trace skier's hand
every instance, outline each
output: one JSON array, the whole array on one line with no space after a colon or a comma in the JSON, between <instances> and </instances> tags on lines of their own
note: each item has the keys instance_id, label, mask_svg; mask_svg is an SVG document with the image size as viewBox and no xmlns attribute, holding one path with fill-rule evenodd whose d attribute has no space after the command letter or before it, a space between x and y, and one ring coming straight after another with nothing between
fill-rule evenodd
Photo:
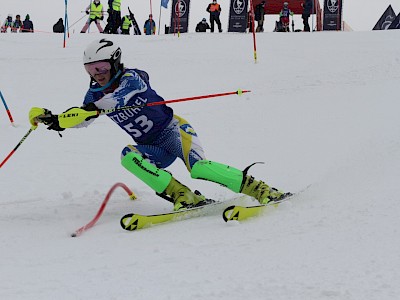
<instances>
[{"instance_id":1,"label":"skier's hand","mask_svg":"<svg viewBox=\"0 0 400 300\"><path fill-rule=\"evenodd\" d=\"M87 10L86 9L86 14L89 15L89 11Z\"/></svg>"},{"instance_id":2,"label":"skier's hand","mask_svg":"<svg viewBox=\"0 0 400 300\"><path fill-rule=\"evenodd\" d=\"M100 20L103 20L104 18L104 16L102 16L101 15Z\"/></svg>"},{"instance_id":3,"label":"skier's hand","mask_svg":"<svg viewBox=\"0 0 400 300\"><path fill-rule=\"evenodd\" d=\"M99 109L93 102L91 103L90 103L84 106L82 106L82 110L83 109L86 111L99 111ZM94 118L96 118L100 115L92 115L94 116L90 116L85 119L85 121L87 121Z\"/></svg>"},{"instance_id":4,"label":"skier's hand","mask_svg":"<svg viewBox=\"0 0 400 300\"><path fill-rule=\"evenodd\" d=\"M48 110L43 108L34 107L33 106L29 112L29 120L32 126L37 126L39 122L40 123L44 123L44 119L45 119L51 115L51 111Z\"/></svg>"}]
</instances>

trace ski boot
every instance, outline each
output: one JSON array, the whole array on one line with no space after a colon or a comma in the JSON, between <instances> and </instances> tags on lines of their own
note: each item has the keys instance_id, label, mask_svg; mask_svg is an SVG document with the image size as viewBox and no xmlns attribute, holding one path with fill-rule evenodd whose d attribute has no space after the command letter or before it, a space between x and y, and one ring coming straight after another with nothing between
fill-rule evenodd
<instances>
[{"instance_id":1,"label":"ski boot","mask_svg":"<svg viewBox=\"0 0 400 300\"><path fill-rule=\"evenodd\" d=\"M164 198L172 202L173 202L175 211L206 205L215 201L208 199L206 199L200 192L196 191L193 193L189 188L178 181L173 177L172 177L170 182L163 194L159 195ZM168 195L171 199L167 199Z\"/></svg>"},{"instance_id":2,"label":"ski boot","mask_svg":"<svg viewBox=\"0 0 400 300\"><path fill-rule=\"evenodd\" d=\"M245 180L242 187L241 193L245 194L249 196L253 197L258 200L260 204L264 205L270 202L278 202L283 199L293 194L289 193L284 193L276 189L277 188L270 187L262 181L255 180L252 176L246 174Z\"/></svg>"}]
</instances>

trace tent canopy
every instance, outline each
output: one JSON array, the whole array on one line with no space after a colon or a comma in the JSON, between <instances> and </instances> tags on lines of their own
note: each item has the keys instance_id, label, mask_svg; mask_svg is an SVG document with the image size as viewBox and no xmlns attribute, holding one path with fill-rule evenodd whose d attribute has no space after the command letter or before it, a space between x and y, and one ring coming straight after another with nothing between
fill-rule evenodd
<instances>
[{"instance_id":1,"label":"tent canopy","mask_svg":"<svg viewBox=\"0 0 400 300\"><path fill-rule=\"evenodd\" d=\"M268 14L279 14L283 7L283 2L288 2L288 6L293 13L296 14L302 14L304 8L300 5L305 1L303 0L265 0L266 4L264 8L265 13ZM320 6L318 0L314 0L313 14L317 13L316 12L316 8ZM262 0L253 0L253 5L254 7L262 2Z\"/></svg>"}]
</instances>

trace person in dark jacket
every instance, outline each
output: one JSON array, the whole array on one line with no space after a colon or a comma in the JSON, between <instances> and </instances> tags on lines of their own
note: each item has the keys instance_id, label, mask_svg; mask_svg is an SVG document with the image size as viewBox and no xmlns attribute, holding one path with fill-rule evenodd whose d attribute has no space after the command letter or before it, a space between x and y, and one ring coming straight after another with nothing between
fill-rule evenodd
<instances>
[{"instance_id":1,"label":"person in dark jacket","mask_svg":"<svg viewBox=\"0 0 400 300\"><path fill-rule=\"evenodd\" d=\"M63 20L64 19L60 18L57 23L53 25L53 32L56 33L64 33L64 29L65 29L64 27Z\"/></svg>"},{"instance_id":2,"label":"person in dark jacket","mask_svg":"<svg viewBox=\"0 0 400 300\"><path fill-rule=\"evenodd\" d=\"M306 32L310 32L309 18L312 12L313 5L312 0L306 0L301 4L303 8L303 11L302 16L304 27L304 31Z\"/></svg>"},{"instance_id":3,"label":"person in dark jacket","mask_svg":"<svg viewBox=\"0 0 400 300\"><path fill-rule=\"evenodd\" d=\"M255 7L255 19L258 23L256 30L256 32L263 32L264 30L263 25L264 21L265 9L264 11L265 5L265 1L263 1Z\"/></svg>"},{"instance_id":4,"label":"person in dark jacket","mask_svg":"<svg viewBox=\"0 0 400 300\"><path fill-rule=\"evenodd\" d=\"M195 31L198 32L206 32L207 29L211 29L209 24L207 23L206 18L203 18L202 21L197 24Z\"/></svg>"},{"instance_id":5,"label":"person in dark jacket","mask_svg":"<svg viewBox=\"0 0 400 300\"><path fill-rule=\"evenodd\" d=\"M29 32L33 33L34 32L34 28L33 23L30 19L30 15L28 14L27 14L24 21L23 22L23 27L21 32Z\"/></svg>"},{"instance_id":6,"label":"person in dark jacket","mask_svg":"<svg viewBox=\"0 0 400 300\"><path fill-rule=\"evenodd\" d=\"M206 11L210 13L210 20L211 28L211 32L214 32L214 22L218 24L217 25L220 33L222 31L220 19L221 6L217 2L217 0L213 0L213 2L209 4L206 10Z\"/></svg>"}]
</instances>

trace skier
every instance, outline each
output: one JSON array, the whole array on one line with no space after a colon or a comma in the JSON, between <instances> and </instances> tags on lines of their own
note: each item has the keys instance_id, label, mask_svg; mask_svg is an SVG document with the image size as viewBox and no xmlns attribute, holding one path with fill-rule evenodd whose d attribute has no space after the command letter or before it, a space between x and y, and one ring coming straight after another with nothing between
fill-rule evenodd
<instances>
[{"instance_id":1,"label":"skier","mask_svg":"<svg viewBox=\"0 0 400 300\"><path fill-rule=\"evenodd\" d=\"M209 11L210 16L211 32L214 32L214 22L217 23L218 28L219 32L222 32L220 17L221 7L219 3L217 3L217 0L213 0L213 2L209 4L206 10L208 13Z\"/></svg>"},{"instance_id":2,"label":"skier","mask_svg":"<svg viewBox=\"0 0 400 300\"><path fill-rule=\"evenodd\" d=\"M210 203L204 196L193 192L186 186L181 183L170 173L164 170L178 158L184 162L192 178L207 180L220 184L237 193L243 193L253 197L263 204L282 198L285 194L246 174L249 168L244 171L216 162L205 159L204 152L196 132L186 120L174 114L173 109L164 104L137 108L123 109L106 114L137 143L128 145L121 152L121 164L151 188L160 196L175 204L173 210L177 210L204 205ZM75 108L66 111L74 110L89 112L93 111L93 115L80 122L72 117L80 114L70 113L71 126L63 126L77 128L86 127L93 122L98 115L96 111L103 109L112 109L164 101L150 85L148 73L142 70L125 68L121 61L121 49L110 40L102 39L90 43L84 52L83 61L85 69L90 77L90 87L86 94L81 109ZM45 108L33 107L28 114L31 125L36 126L40 123L47 125L49 130L62 131L66 128L60 127L60 120L64 120Z\"/></svg>"},{"instance_id":3,"label":"skier","mask_svg":"<svg viewBox=\"0 0 400 300\"><path fill-rule=\"evenodd\" d=\"M292 16L295 14L290 10L288 6L288 2L284 2L282 10L281 10L279 15L280 17L280 21L282 24L284 30L282 31L288 32L290 31L289 26L289 15Z\"/></svg>"},{"instance_id":4,"label":"skier","mask_svg":"<svg viewBox=\"0 0 400 300\"><path fill-rule=\"evenodd\" d=\"M103 6L100 2L100 0L94 0L86 9L86 14L88 14L89 18L84 26L81 31L81 33L86 33L92 22L96 22L95 23L100 33L103 33L103 29L100 24L100 20L103 20L104 16Z\"/></svg>"},{"instance_id":5,"label":"skier","mask_svg":"<svg viewBox=\"0 0 400 300\"><path fill-rule=\"evenodd\" d=\"M13 15L9 14L3 24L1 28L1 33L6 33L8 28L11 28L12 29L13 24L12 20L12 16Z\"/></svg>"},{"instance_id":6,"label":"skier","mask_svg":"<svg viewBox=\"0 0 400 300\"><path fill-rule=\"evenodd\" d=\"M207 23L206 18L203 18L202 21L197 24L195 30L197 32L206 32L207 29L211 29L209 24Z\"/></svg>"}]
</instances>

